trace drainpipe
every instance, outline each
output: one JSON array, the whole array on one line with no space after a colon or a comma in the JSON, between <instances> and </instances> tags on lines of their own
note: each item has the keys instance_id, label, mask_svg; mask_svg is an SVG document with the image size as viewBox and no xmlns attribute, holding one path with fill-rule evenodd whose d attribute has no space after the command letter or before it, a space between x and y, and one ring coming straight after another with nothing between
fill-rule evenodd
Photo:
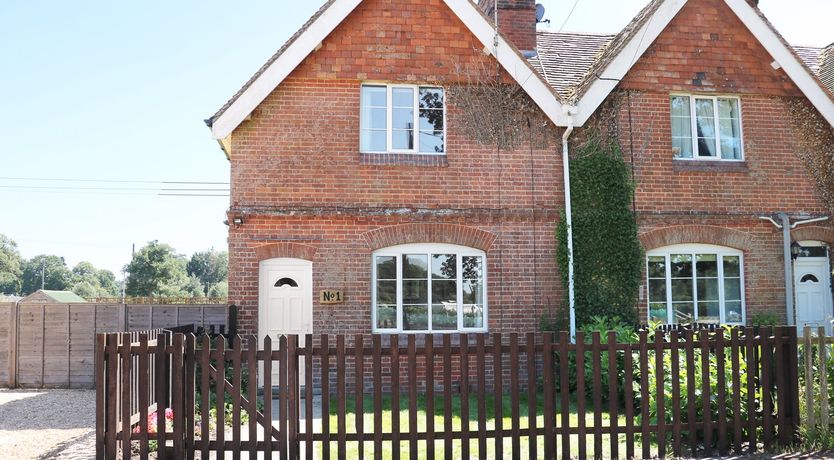
<instances>
[{"instance_id":1,"label":"drainpipe","mask_svg":"<svg viewBox=\"0 0 834 460\"><path fill-rule=\"evenodd\" d=\"M574 281L574 262L573 241L572 218L571 188L570 173L569 150L569 145L568 141L574 129L572 116L576 114L577 110L576 106L564 106L563 111L567 118L567 125L562 138L564 185L567 232L568 266L568 284L570 327L571 340L575 343L576 331L575 296Z\"/></svg>"},{"instance_id":2,"label":"drainpipe","mask_svg":"<svg viewBox=\"0 0 834 460\"><path fill-rule=\"evenodd\" d=\"M827 221L830 217L822 217L798 221L791 224L789 216L785 213L778 213L777 216L781 223L777 223L774 219L768 216L763 216L759 219L770 221L774 226L782 230L783 236L783 248L784 270L786 301L787 326L795 326L795 310L793 260L791 253L791 242L792 244L791 230L801 225L818 222Z\"/></svg>"},{"instance_id":3,"label":"drainpipe","mask_svg":"<svg viewBox=\"0 0 834 460\"><path fill-rule=\"evenodd\" d=\"M777 216L781 223L783 235L783 251L784 267L785 289L786 300L787 322L787 326L795 326L795 314L793 284L793 270L791 252L791 225L789 216L785 213L779 213Z\"/></svg>"}]
</instances>

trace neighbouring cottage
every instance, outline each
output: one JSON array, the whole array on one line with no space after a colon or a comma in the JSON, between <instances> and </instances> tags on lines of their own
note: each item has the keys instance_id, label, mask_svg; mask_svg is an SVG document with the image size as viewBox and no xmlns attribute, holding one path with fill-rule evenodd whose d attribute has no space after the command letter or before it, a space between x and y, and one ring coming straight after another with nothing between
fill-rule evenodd
<instances>
[{"instance_id":1,"label":"neighbouring cottage","mask_svg":"<svg viewBox=\"0 0 834 460\"><path fill-rule=\"evenodd\" d=\"M834 45L827 48L789 47L751 0L654 0L617 35L537 31L534 0L388 0L330 0L207 122L231 163L231 200L229 212L229 300L240 307L240 328L247 333L525 332L537 329L542 314L563 305L564 297L555 260L554 230L564 203L561 136L570 125L580 136L614 97L620 144L636 178L635 208L646 253L646 278L640 296L642 320L747 324L764 313L793 324L826 324L832 313L830 250L834 233L827 211L798 155L798 135L791 122L790 101L802 101L827 122L834 125ZM500 69L502 79L522 88L547 124L519 127L525 141L512 149L499 149L477 142L465 133L466 112L453 87L472 83L473 69ZM807 220L788 234L796 260L785 265L784 233L775 226ZM493 27L496 5L500 34Z\"/></svg>"}]
</instances>

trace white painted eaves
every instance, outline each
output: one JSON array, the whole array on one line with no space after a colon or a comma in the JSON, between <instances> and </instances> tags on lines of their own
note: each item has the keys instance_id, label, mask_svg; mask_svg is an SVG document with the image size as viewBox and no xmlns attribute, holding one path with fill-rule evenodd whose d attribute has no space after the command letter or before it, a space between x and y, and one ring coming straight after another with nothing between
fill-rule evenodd
<instances>
[{"instance_id":1,"label":"white painted eaves","mask_svg":"<svg viewBox=\"0 0 834 460\"><path fill-rule=\"evenodd\" d=\"M343 20L360 4L362 0L335 0L295 41L239 94L228 107L211 120L211 126L213 137L218 140L226 139L272 91L280 85L296 67L302 63ZM560 99L553 88L548 85L513 45L508 42L502 35L496 33L494 26L470 0L443 0L446 4L494 56L506 71L530 96L555 125L563 126L567 123Z\"/></svg>"}]
</instances>

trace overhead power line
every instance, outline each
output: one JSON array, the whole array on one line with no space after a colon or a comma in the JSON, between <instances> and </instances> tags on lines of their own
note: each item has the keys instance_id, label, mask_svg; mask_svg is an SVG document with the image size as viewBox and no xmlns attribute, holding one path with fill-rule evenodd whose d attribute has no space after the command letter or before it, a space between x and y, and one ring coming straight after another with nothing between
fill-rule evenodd
<instances>
[{"instance_id":1,"label":"overhead power line","mask_svg":"<svg viewBox=\"0 0 834 460\"><path fill-rule=\"evenodd\" d=\"M557 33L561 33L564 28L572 16L578 5L580 0L575 0L575 1L571 9L566 18L560 27Z\"/></svg>"},{"instance_id":2,"label":"overhead power line","mask_svg":"<svg viewBox=\"0 0 834 460\"><path fill-rule=\"evenodd\" d=\"M0 189L27 190L53 190L58 191L67 190L90 191L159 191L168 192L172 191L183 192L229 192L229 189L201 188L137 188L115 187L82 187L60 186L46 186L24 185L0 185Z\"/></svg>"},{"instance_id":3,"label":"overhead power line","mask_svg":"<svg viewBox=\"0 0 834 460\"><path fill-rule=\"evenodd\" d=\"M105 179L84 179L62 178L46 178L24 177L16 177L0 176L0 180L19 181L66 182L111 183L140 184L154 184L177 185L229 185L229 182L199 181L171 181L129 180Z\"/></svg>"}]
</instances>

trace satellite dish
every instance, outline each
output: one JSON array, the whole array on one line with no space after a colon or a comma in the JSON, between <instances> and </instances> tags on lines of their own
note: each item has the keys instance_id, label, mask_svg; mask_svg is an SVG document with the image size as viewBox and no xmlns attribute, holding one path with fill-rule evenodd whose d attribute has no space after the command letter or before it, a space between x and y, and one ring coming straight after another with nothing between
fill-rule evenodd
<instances>
[{"instance_id":1,"label":"satellite dish","mask_svg":"<svg viewBox=\"0 0 834 460\"><path fill-rule=\"evenodd\" d=\"M537 23L542 22L543 19L545 14L545 7L541 4L536 4L536 19Z\"/></svg>"}]
</instances>

